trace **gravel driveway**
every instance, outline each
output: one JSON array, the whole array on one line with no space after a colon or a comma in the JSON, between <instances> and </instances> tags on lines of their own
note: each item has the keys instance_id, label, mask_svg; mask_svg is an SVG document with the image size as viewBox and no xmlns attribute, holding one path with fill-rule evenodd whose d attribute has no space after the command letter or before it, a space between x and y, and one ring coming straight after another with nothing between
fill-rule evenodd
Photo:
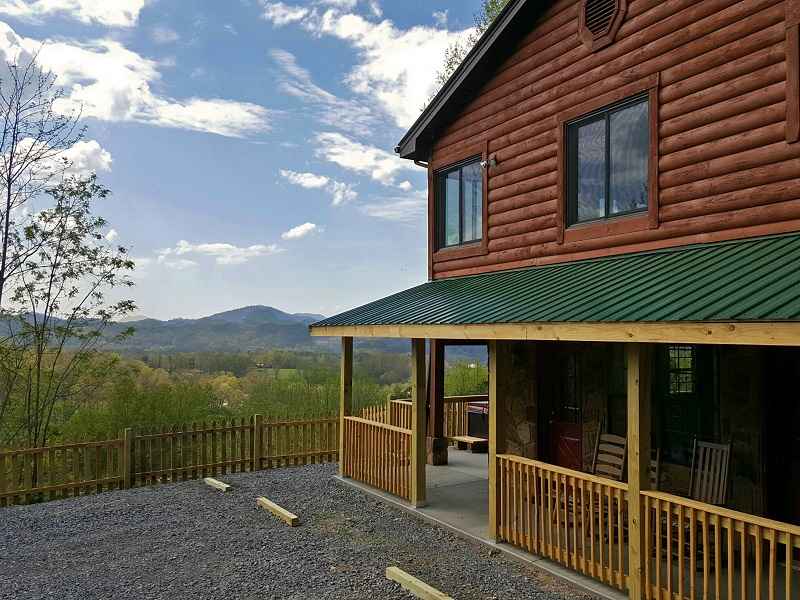
<instances>
[{"instance_id":1,"label":"gravel driveway","mask_svg":"<svg viewBox=\"0 0 800 600\"><path fill-rule=\"evenodd\" d=\"M386 566L397 565L460 600L479 599L572 599L589 597L562 581L498 555L490 556L487 548L467 541L332 480L336 465L319 465L221 477L235 488L224 495L197 481L135 489L23 507L0 509L0 598L27 599L39 598L78 599L211 598L240 599L405 599L411 596L383 576ZM255 497L263 494L301 516L301 527L290 528L255 507Z\"/></svg>"}]
</instances>

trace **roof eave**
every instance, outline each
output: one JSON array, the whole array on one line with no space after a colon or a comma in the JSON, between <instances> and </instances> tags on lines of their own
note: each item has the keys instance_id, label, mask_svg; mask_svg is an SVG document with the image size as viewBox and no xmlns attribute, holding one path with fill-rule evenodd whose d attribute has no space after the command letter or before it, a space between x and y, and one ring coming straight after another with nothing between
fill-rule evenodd
<instances>
[{"instance_id":1,"label":"roof eave","mask_svg":"<svg viewBox=\"0 0 800 600\"><path fill-rule=\"evenodd\" d=\"M413 160L425 160L429 158L426 154L420 155L420 149L427 149L428 145L416 143L427 134L430 126L450 103L454 95L471 76L497 41L503 35L519 13L527 4L529 0L511 0L494 21L451 76L396 146L395 151L401 158Z\"/></svg>"}]
</instances>

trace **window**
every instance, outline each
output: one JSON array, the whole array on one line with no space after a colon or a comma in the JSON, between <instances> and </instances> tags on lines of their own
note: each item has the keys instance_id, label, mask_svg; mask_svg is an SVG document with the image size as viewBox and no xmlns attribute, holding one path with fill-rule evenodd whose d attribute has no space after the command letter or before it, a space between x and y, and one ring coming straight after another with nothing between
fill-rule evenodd
<instances>
[{"instance_id":1,"label":"window","mask_svg":"<svg viewBox=\"0 0 800 600\"><path fill-rule=\"evenodd\" d=\"M649 103L647 95L636 97L606 108L566 124L567 166L567 216L570 225L648 210L650 136Z\"/></svg>"},{"instance_id":2,"label":"window","mask_svg":"<svg viewBox=\"0 0 800 600\"><path fill-rule=\"evenodd\" d=\"M437 245L439 249L459 246L481 241L483 236L483 170L480 163L480 158L474 158L457 165L437 172Z\"/></svg>"},{"instance_id":3,"label":"window","mask_svg":"<svg viewBox=\"0 0 800 600\"><path fill-rule=\"evenodd\" d=\"M695 437L708 441L714 441L718 438L719 400L715 382L716 378L715 356L713 347L681 345L670 345L659 348L656 401L658 406L656 423L663 459L676 464L689 465L691 458L692 443Z\"/></svg>"},{"instance_id":4,"label":"window","mask_svg":"<svg viewBox=\"0 0 800 600\"><path fill-rule=\"evenodd\" d=\"M693 394L695 391L695 349L691 346L670 346L668 349L668 378L669 394L673 395L678 394Z\"/></svg>"}]
</instances>

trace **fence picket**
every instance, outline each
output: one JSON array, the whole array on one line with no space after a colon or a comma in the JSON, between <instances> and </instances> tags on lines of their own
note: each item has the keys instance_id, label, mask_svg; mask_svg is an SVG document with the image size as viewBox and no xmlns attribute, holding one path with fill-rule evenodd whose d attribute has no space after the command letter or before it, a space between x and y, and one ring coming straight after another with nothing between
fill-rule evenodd
<instances>
[{"instance_id":1,"label":"fence picket","mask_svg":"<svg viewBox=\"0 0 800 600\"><path fill-rule=\"evenodd\" d=\"M138 433L128 429L120 439L0 452L0 507L23 503L96 493L128 487L189 480L229 472L242 472L281 466L312 464L336 460L338 453L337 418L329 417L315 420L279 421L256 419L238 419L227 422L206 422L160 428ZM383 471L375 475L382 484L404 492L407 485L399 476L393 483L392 469L397 465L383 465ZM410 443L397 450L396 457L407 457L410 451ZM390 437L375 441L391 446Z\"/></svg>"}]
</instances>

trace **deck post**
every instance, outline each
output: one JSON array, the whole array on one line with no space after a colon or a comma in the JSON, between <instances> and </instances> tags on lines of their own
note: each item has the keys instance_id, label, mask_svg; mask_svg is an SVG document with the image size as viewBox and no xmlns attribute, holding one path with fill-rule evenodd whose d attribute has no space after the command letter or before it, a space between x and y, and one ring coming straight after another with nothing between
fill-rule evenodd
<instances>
[{"instance_id":1,"label":"deck post","mask_svg":"<svg viewBox=\"0 0 800 600\"><path fill-rule=\"evenodd\" d=\"M505 353L507 346L503 341L490 340L488 345L489 377L489 503L489 537L500 542L500 487L498 481L498 467L497 454L505 452L505 433L502 416L500 412L502 386L504 385L504 369L507 363Z\"/></svg>"},{"instance_id":2,"label":"deck post","mask_svg":"<svg viewBox=\"0 0 800 600\"><path fill-rule=\"evenodd\" d=\"M412 404L411 427L412 433L411 446L411 478L412 482L411 497L411 503L416 507L421 507L425 505L426 495L426 475L425 471L427 459L426 442L426 374L425 339L421 338L411 339L412 351Z\"/></svg>"},{"instance_id":3,"label":"deck post","mask_svg":"<svg viewBox=\"0 0 800 600\"><path fill-rule=\"evenodd\" d=\"M344 477L345 443L345 417L351 415L352 405L353 354L353 337L341 337L341 365L340 388L339 425L339 475Z\"/></svg>"},{"instance_id":4,"label":"deck post","mask_svg":"<svg viewBox=\"0 0 800 600\"><path fill-rule=\"evenodd\" d=\"M447 439L445 438L444 423L444 354L445 344L440 340L431 339L430 344L430 358L428 366L428 402L429 406L428 419L427 454L427 463L433 465L446 465L448 461Z\"/></svg>"},{"instance_id":5,"label":"deck post","mask_svg":"<svg viewBox=\"0 0 800 600\"><path fill-rule=\"evenodd\" d=\"M628 446L628 478L629 576L628 587L630 600L640 600L645 597L644 590L644 564L650 558L644 554L644 509L640 491L650 489L651 437L651 370L652 350L651 345L632 343L627 346L627 424Z\"/></svg>"}]
</instances>

